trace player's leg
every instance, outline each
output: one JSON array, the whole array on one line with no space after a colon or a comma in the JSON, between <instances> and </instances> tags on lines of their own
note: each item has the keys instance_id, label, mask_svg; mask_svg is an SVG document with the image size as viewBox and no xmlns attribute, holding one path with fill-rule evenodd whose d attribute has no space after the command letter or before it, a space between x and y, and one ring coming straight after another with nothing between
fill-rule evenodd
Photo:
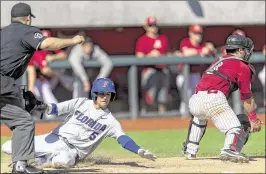
<instances>
[{"instance_id":1,"label":"player's leg","mask_svg":"<svg viewBox=\"0 0 266 174\"><path fill-rule=\"evenodd\" d=\"M43 100L45 103L58 103L58 101L55 97L52 91L52 89L48 81L43 81L42 89L40 90L42 90Z\"/></svg>"},{"instance_id":2,"label":"player's leg","mask_svg":"<svg viewBox=\"0 0 266 174\"><path fill-rule=\"evenodd\" d=\"M187 137L186 142L184 142L183 147L183 152L187 159L192 159L196 158L196 153L197 153L199 149L199 145L201 140L205 133L207 125L207 120L198 119L197 117L193 117L190 122Z\"/></svg>"},{"instance_id":3,"label":"player's leg","mask_svg":"<svg viewBox=\"0 0 266 174\"><path fill-rule=\"evenodd\" d=\"M0 98L0 110L1 108L0 117L1 121L13 132L12 139L13 143L11 147L13 167L12 172L28 172L32 171L36 173L40 173L43 171L32 167L27 164L27 160L34 159L34 134L35 126L34 121L31 115L23 109L24 107L21 102L22 100L22 96L19 89L14 85L14 79L5 76L1 76L1 90L0 92L2 96Z\"/></svg>"},{"instance_id":4,"label":"player's leg","mask_svg":"<svg viewBox=\"0 0 266 174\"><path fill-rule=\"evenodd\" d=\"M187 159L192 159L196 158L196 154L198 151L200 142L205 132L207 125L207 120L203 117L205 117L204 104L204 97L199 94L193 94L189 101L189 109L193 117L190 122L187 138L186 142L184 143L183 152Z\"/></svg>"},{"instance_id":5,"label":"player's leg","mask_svg":"<svg viewBox=\"0 0 266 174\"><path fill-rule=\"evenodd\" d=\"M176 78L176 85L179 91L181 99L181 101L179 109L180 114L183 115L185 112L186 104L184 100L184 95L186 91L187 93L187 89L185 90L183 85L184 83L184 75L182 74L178 74Z\"/></svg>"},{"instance_id":6,"label":"player's leg","mask_svg":"<svg viewBox=\"0 0 266 174\"><path fill-rule=\"evenodd\" d=\"M34 121L31 115L30 114L19 107L14 105L10 105L8 104L2 108L1 111L1 115L3 123L4 123L13 131L12 140L15 143L12 143L12 161L14 162L22 160L26 160L33 159L34 157L34 129L35 131Z\"/></svg>"},{"instance_id":7,"label":"player's leg","mask_svg":"<svg viewBox=\"0 0 266 174\"><path fill-rule=\"evenodd\" d=\"M154 99L156 95L157 87L153 84L156 82L154 76L156 72L156 70L152 68L145 68L141 73L141 84L144 92L143 99L145 102L144 101L144 106L141 107L142 112L146 112L147 108L147 105L150 105L154 103Z\"/></svg>"},{"instance_id":8,"label":"player's leg","mask_svg":"<svg viewBox=\"0 0 266 174\"><path fill-rule=\"evenodd\" d=\"M210 105L206 108L208 111L207 115L209 116L217 128L226 136L224 144L224 148L223 146L220 156L220 159L225 160L230 160L238 162L239 161L243 162L247 162L248 158L242 154L240 153L246 141L246 138L245 131L239 120L236 115L232 109L229 105L226 98L225 97L222 93L218 93L216 96L216 100L211 103L208 104Z\"/></svg>"},{"instance_id":9,"label":"player's leg","mask_svg":"<svg viewBox=\"0 0 266 174\"><path fill-rule=\"evenodd\" d=\"M264 101L264 105L266 108L265 92L266 94L265 87L265 72L266 66L265 64L263 68L258 74L258 76L260 80L263 87L263 91Z\"/></svg>"},{"instance_id":10,"label":"player's leg","mask_svg":"<svg viewBox=\"0 0 266 174\"><path fill-rule=\"evenodd\" d=\"M73 94L73 98L84 97L88 97L88 93L84 91L83 84L81 80L77 77L76 77L73 84L73 91L72 96Z\"/></svg>"},{"instance_id":11,"label":"player's leg","mask_svg":"<svg viewBox=\"0 0 266 174\"><path fill-rule=\"evenodd\" d=\"M38 173L42 172L42 170L37 169L28 165L27 161L31 159L34 159L34 132L35 128L34 121L32 117L29 113L17 106L8 104L1 108L1 119L3 123L13 131L12 140L14 143L11 144L11 148L9 150L11 149L12 161L13 167L12 172L22 171L27 173L31 171Z\"/></svg>"},{"instance_id":12,"label":"player's leg","mask_svg":"<svg viewBox=\"0 0 266 174\"><path fill-rule=\"evenodd\" d=\"M50 161L53 166L56 167L60 166L61 167L70 167L76 164L77 160L77 154L75 150L73 149L71 149L67 151L60 151L56 154L54 154L51 158L50 156Z\"/></svg>"},{"instance_id":13,"label":"player's leg","mask_svg":"<svg viewBox=\"0 0 266 174\"><path fill-rule=\"evenodd\" d=\"M35 136L34 138L34 142L35 152L34 156L37 157L45 155L49 153L52 153L55 148L54 146L53 148L53 143L49 142L46 141L48 133L43 135ZM10 155L12 154L12 140L7 140L2 146L2 151Z\"/></svg>"},{"instance_id":14,"label":"player's leg","mask_svg":"<svg viewBox=\"0 0 266 174\"><path fill-rule=\"evenodd\" d=\"M36 137L35 141L39 143L40 145L43 144L42 146L37 146L36 149L36 157L36 161L40 163L38 164L43 164L45 163L54 165L69 166L74 165L76 161L77 153L76 149L73 148L68 145L63 140L63 139L52 133L51 133L39 136Z\"/></svg>"},{"instance_id":15,"label":"player's leg","mask_svg":"<svg viewBox=\"0 0 266 174\"><path fill-rule=\"evenodd\" d=\"M189 97L192 96L193 92L194 94L195 89L201 78L201 77L200 73L191 73L189 77L189 93L188 95Z\"/></svg>"},{"instance_id":16,"label":"player's leg","mask_svg":"<svg viewBox=\"0 0 266 174\"><path fill-rule=\"evenodd\" d=\"M158 102L159 112L161 113L166 111L166 105L168 97L169 88L170 84L170 76L169 71L168 69L164 69L163 71L158 73L157 83L159 83L158 85L159 89L157 98Z\"/></svg>"}]
</instances>

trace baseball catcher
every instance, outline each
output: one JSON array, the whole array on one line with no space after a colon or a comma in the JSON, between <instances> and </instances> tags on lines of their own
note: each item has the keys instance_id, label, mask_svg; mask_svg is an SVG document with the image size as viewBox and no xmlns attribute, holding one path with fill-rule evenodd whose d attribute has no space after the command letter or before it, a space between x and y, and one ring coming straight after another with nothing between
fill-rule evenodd
<instances>
[{"instance_id":1,"label":"baseball catcher","mask_svg":"<svg viewBox=\"0 0 266 174\"><path fill-rule=\"evenodd\" d=\"M247 141L251 132L259 132L261 129L261 122L258 118L256 112L256 104L252 96L251 87L251 83L255 76L255 71L253 67L249 62L250 57L252 54L254 46L253 41L249 38L239 35L232 35L227 38L226 45L226 50L227 54L224 56L215 60L205 72L196 88L195 94L189 99L189 110L194 117L192 119L189 126L187 139L184 145L183 151L186 158L189 159L195 159L199 148L199 143L205 132L207 124L207 120L210 119L221 132L226 136L224 144L219 156L219 159L227 161L238 162L249 162L249 157L240 152ZM229 105L227 100L233 91L238 89L240 90L241 98L246 114L239 115L237 116Z\"/></svg>"},{"instance_id":2,"label":"baseball catcher","mask_svg":"<svg viewBox=\"0 0 266 174\"><path fill-rule=\"evenodd\" d=\"M109 78L100 78L94 81L91 91L92 100L85 98L78 98L56 104L47 104L46 113L58 116L66 116L65 120L56 128L54 130L47 134L35 136L35 153L36 159L40 164L49 163L56 166L73 166L79 161L84 159L93 152L104 139L104 138L109 137L116 139L122 147L144 158L155 161L156 157L155 155L139 146L128 136L123 131L120 124L113 116L107 107L111 101L115 100L116 93L114 84ZM12 153L11 146L12 142L11 140L2 145L3 152L10 154Z\"/></svg>"}]
</instances>

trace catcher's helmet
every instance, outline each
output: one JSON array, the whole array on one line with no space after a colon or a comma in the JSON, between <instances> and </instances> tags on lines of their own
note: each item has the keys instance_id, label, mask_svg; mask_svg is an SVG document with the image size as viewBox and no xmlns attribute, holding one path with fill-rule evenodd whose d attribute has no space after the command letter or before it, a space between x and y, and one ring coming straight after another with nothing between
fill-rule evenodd
<instances>
[{"instance_id":1,"label":"catcher's helmet","mask_svg":"<svg viewBox=\"0 0 266 174\"><path fill-rule=\"evenodd\" d=\"M109 100L113 101L115 99L116 93L114 84L112 80L108 78L98 78L100 79L96 79L93 83L91 91L91 95L92 99L93 100L95 101L97 97L97 93L106 92L111 92L111 99Z\"/></svg>"},{"instance_id":2,"label":"catcher's helmet","mask_svg":"<svg viewBox=\"0 0 266 174\"><path fill-rule=\"evenodd\" d=\"M228 50L237 49L241 48L245 49L245 51L246 53L244 58L243 59L248 61L251 55L254 48L254 44L252 40L249 38L241 35L235 34L237 35L231 35L227 38L225 47L227 51Z\"/></svg>"}]
</instances>

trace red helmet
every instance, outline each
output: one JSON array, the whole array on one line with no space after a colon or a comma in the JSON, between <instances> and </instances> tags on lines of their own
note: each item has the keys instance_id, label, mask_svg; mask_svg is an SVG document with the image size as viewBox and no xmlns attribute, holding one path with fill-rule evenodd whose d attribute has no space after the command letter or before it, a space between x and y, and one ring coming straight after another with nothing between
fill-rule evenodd
<instances>
[{"instance_id":1,"label":"red helmet","mask_svg":"<svg viewBox=\"0 0 266 174\"><path fill-rule=\"evenodd\" d=\"M42 32L43 36L47 37L51 37L51 32L47 30L42 30Z\"/></svg>"}]
</instances>

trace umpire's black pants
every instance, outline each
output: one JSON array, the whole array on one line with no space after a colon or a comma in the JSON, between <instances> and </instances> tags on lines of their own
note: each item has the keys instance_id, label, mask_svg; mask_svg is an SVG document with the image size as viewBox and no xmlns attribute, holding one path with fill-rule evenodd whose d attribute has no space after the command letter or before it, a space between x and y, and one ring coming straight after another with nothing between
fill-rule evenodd
<instances>
[{"instance_id":1,"label":"umpire's black pants","mask_svg":"<svg viewBox=\"0 0 266 174\"><path fill-rule=\"evenodd\" d=\"M6 76L0 75L1 81L0 110L1 108L0 120L9 127L9 129L13 131L12 142L12 161L14 162L22 160L28 160L34 158L34 144L35 124L33 119L31 115L23 109L25 108L22 101L23 99L19 88L15 84L15 80L12 78Z\"/></svg>"}]
</instances>

